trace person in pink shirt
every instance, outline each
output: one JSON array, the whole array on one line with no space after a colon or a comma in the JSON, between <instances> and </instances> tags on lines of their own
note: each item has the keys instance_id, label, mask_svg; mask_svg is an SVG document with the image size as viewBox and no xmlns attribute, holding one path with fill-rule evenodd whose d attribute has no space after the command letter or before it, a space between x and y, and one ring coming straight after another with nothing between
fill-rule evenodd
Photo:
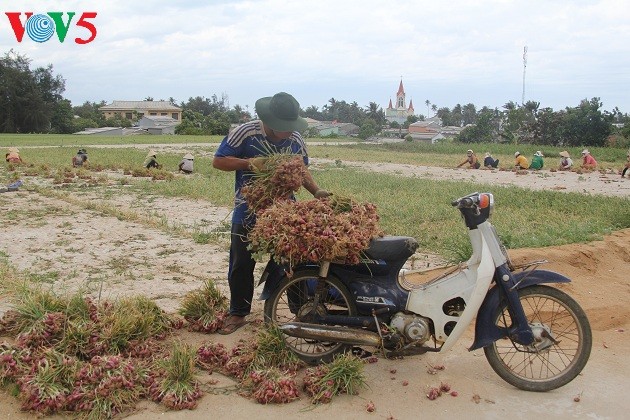
<instances>
[{"instance_id":1,"label":"person in pink shirt","mask_svg":"<svg viewBox=\"0 0 630 420\"><path fill-rule=\"evenodd\" d=\"M583 162L581 167L585 169L589 169L594 170L597 166L597 162L587 149L584 149L582 152Z\"/></svg>"}]
</instances>

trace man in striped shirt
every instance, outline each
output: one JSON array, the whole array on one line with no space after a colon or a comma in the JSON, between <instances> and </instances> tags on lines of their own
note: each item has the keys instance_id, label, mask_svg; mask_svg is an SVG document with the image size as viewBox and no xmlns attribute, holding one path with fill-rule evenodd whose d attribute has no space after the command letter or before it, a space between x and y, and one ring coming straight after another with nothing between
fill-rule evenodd
<instances>
[{"instance_id":1,"label":"man in striped shirt","mask_svg":"<svg viewBox=\"0 0 630 420\"><path fill-rule=\"evenodd\" d=\"M235 204L232 217L230 256L228 279L230 290L230 306L229 315L219 333L230 334L246 323L245 317L250 314L254 288L254 275L255 261L248 247L247 234L256 221L254 215L249 214L247 205L241 194L241 188L248 183L256 169L260 169L265 160L264 156L270 152L289 152L302 156L306 166L309 162L306 147L300 132L307 128L307 122L299 116L299 103L289 93L281 92L271 97L265 97L256 101L255 109L259 119L248 122L236 128L224 138L216 152L213 161L213 168L225 171L235 171ZM308 170L302 186L317 198L327 197L329 193L319 188Z\"/></svg>"}]
</instances>

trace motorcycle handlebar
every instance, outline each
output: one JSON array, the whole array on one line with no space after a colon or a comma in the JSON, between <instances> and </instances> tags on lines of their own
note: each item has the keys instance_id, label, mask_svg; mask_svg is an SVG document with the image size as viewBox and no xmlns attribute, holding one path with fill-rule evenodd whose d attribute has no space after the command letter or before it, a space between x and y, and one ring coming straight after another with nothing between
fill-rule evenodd
<instances>
[{"instance_id":1,"label":"motorcycle handlebar","mask_svg":"<svg viewBox=\"0 0 630 420\"><path fill-rule=\"evenodd\" d=\"M459 208L472 208L476 204L474 199L470 197L465 197L456 200L452 202L452 206Z\"/></svg>"}]
</instances>

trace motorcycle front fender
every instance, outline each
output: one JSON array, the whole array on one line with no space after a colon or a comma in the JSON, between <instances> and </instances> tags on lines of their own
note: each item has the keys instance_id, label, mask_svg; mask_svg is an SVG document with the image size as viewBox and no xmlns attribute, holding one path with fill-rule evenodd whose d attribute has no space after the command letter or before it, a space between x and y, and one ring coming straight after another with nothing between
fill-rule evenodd
<instances>
[{"instance_id":1,"label":"motorcycle front fender","mask_svg":"<svg viewBox=\"0 0 630 420\"><path fill-rule=\"evenodd\" d=\"M499 289L496 285L489 290L481 306L477 315L475 327L475 339L469 350L470 351L485 347L506 336L505 330L498 327L494 322L494 318L501 302L501 297ZM517 284L517 289L521 289L538 284L549 283L569 283L571 280L565 276L558 273L546 270L533 270L513 274Z\"/></svg>"}]
</instances>

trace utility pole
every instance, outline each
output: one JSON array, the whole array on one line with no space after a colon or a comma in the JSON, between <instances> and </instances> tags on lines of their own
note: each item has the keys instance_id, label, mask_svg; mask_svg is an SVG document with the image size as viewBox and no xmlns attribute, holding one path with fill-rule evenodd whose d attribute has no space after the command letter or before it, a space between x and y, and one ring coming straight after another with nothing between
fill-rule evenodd
<instances>
[{"instance_id":1,"label":"utility pole","mask_svg":"<svg viewBox=\"0 0 630 420\"><path fill-rule=\"evenodd\" d=\"M523 59L523 79L522 98L522 105L524 105L525 101L525 80L527 61L527 50L528 50L527 46L524 46Z\"/></svg>"}]
</instances>

